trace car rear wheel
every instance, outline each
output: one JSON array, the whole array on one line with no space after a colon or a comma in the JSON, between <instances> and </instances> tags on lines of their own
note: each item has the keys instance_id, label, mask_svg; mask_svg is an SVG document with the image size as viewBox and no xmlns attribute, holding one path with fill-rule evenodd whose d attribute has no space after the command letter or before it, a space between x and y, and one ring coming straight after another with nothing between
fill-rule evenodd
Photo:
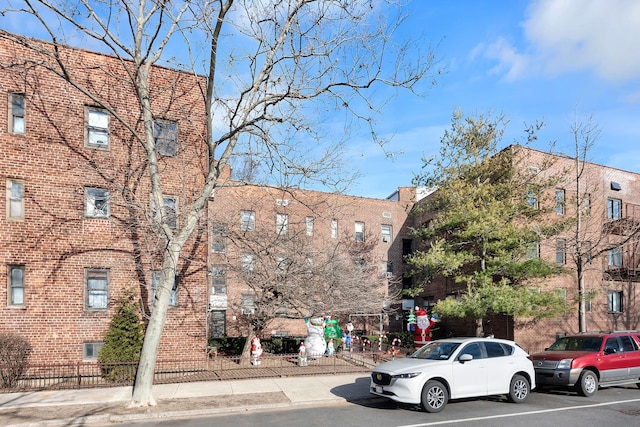
<instances>
[{"instance_id":1,"label":"car rear wheel","mask_svg":"<svg viewBox=\"0 0 640 427\"><path fill-rule=\"evenodd\" d=\"M583 396L587 397L591 397L597 392L598 388L598 379L596 375L593 371L589 370L584 370L581 374L578 382L576 385L578 393Z\"/></svg>"},{"instance_id":2,"label":"car rear wheel","mask_svg":"<svg viewBox=\"0 0 640 427\"><path fill-rule=\"evenodd\" d=\"M522 403L526 401L530 393L530 385L528 381L524 376L518 374L513 376L511 380L508 397L508 401L515 403Z\"/></svg>"},{"instance_id":3,"label":"car rear wheel","mask_svg":"<svg viewBox=\"0 0 640 427\"><path fill-rule=\"evenodd\" d=\"M449 397L447 389L440 381L434 380L429 380L423 388L421 399L422 405L427 412L432 413L436 413L442 411L446 405Z\"/></svg>"}]
</instances>

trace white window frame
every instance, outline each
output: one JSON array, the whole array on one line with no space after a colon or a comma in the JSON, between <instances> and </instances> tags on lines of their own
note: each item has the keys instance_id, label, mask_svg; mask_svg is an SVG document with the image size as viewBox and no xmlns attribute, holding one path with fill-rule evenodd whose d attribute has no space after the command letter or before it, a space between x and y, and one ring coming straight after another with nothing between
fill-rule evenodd
<instances>
[{"instance_id":1,"label":"white window frame","mask_svg":"<svg viewBox=\"0 0 640 427\"><path fill-rule=\"evenodd\" d=\"M608 291L608 313L622 313L623 311L624 298L623 291Z\"/></svg>"},{"instance_id":2,"label":"white window frame","mask_svg":"<svg viewBox=\"0 0 640 427\"><path fill-rule=\"evenodd\" d=\"M98 356L100 349L104 346L104 342L84 342L83 345L83 361L91 361L98 360Z\"/></svg>"},{"instance_id":3,"label":"white window frame","mask_svg":"<svg viewBox=\"0 0 640 427\"><path fill-rule=\"evenodd\" d=\"M210 310L210 329L209 334L211 338L220 338L226 336L226 310Z\"/></svg>"},{"instance_id":4,"label":"white window frame","mask_svg":"<svg viewBox=\"0 0 640 427\"><path fill-rule=\"evenodd\" d=\"M15 92L9 93L8 102L9 113L8 126L8 132L13 134L24 135L26 131L26 99L24 93ZM21 105L16 101L21 101Z\"/></svg>"},{"instance_id":5,"label":"white window frame","mask_svg":"<svg viewBox=\"0 0 640 427\"><path fill-rule=\"evenodd\" d=\"M242 254L241 259L241 264L242 270L247 272L251 272L255 270L255 256L252 254Z\"/></svg>"},{"instance_id":6,"label":"white window frame","mask_svg":"<svg viewBox=\"0 0 640 427\"><path fill-rule=\"evenodd\" d=\"M364 242L365 240L365 223L361 221L356 221L354 225L355 231L355 241L358 242Z\"/></svg>"},{"instance_id":7,"label":"white window frame","mask_svg":"<svg viewBox=\"0 0 640 427\"><path fill-rule=\"evenodd\" d=\"M215 265L211 267L211 295L227 295L226 271L223 266Z\"/></svg>"},{"instance_id":8,"label":"white window frame","mask_svg":"<svg viewBox=\"0 0 640 427\"><path fill-rule=\"evenodd\" d=\"M617 248L613 248L608 251L608 264L609 266L620 267L623 265L622 254L622 248L620 247L615 247Z\"/></svg>"},{"instance_id":9,"label":"white window frame","mask_svg":"<svg viewBox=\"0 0 640 427\"><path fill-rule=\"evenodd\" d=\"M241 314L244 315L251 315L255 314L255 295L243 294L241 296Z\"/></svg>"},{"instance_id":10,"label":"white window frame","mask_svg":"<svg viewBox=\"0 0 640 427\"><path fill-rule=\"evenodd\" d=\"M157 119L159 120L154 120L153 127L153 134L157 153L166 156L174 157L177 156L178 148L178 126L176 121L164 120Z\"/></svg>"},{"instance_id":11,"label":"white window frame","mask_svg":"<svg viewBox=\"0 0 640 427\"><path fill-rule=\"evenodd\" d=\"M255 231L256 220L255 211L251 210L241 210L241 231Z\"/></svg>"},{"instance_id":12,"label":"white window frame","mask_svg":"<svg viewBox=\"0 0 640 427\"><path fill-rule=\"evenodd\" d=\"M306 217L305 224L306 222L306 235L309 236L313 236L314 230L314 218L312 217Z\"/></svg>"},{"instance_id":13,"label":"white window frame","mask_svg":"<svg viewBox=\"0 0 640 427\"><path fill-rule=\"evenodd\" d=\"M178 223L177 219L178 217L178 198L171 196L163 196L163 209L161 213L161 222L169 226L173 230L177 229ZM152 198L151 202L152 208L152 213L155 218L156 212L155 204Z\"/></svg>"},{"instance_id":14,"label":"white window frame","mask_svg":"<svg viewBox=\"0 0 640 427\"><path fill-rule=\"evenodd\" d=\"M607 219L613 220L617 220L621 219L622 215L622 200L614 198L607 198Z\"/></svg>"},{"instance_id":15,"label":"white window frame","mask_svg":"<svg viewBox=\"0 0 640 427\"><path fill-rule=\"evenodd\" d=\"M108 309L109 305L109 269L97 269L89 268L85 270L85 309L93 311L103 311ZM104 286L99 286L99 281L104 283Z\"/></svg>"},{"instance_id":16,"label":"white window frame","mask_svg":"<svg viewBox=\"0 0 640 427\"><path fill-rule=\"evenodd\" d=\"M85 199L85 203L84 216L91 218L110 218L110 193L108 189L93 187L84 187Z\"/></svg>"},{"instance_id":17,"label":"white window frame","mask_svg":"<svg viewBox=\"0 0 640 427\"><path fill-rule=\"evenodd\" d=\"M338 226L339 228L338 220L336 219L332 219L331 224L331 238L335 238L334 239L338 238Z\"/></svg>"},{"instance_id":18,"label":"white window frame","mask_svg":"<svg viewBox=\"0 0 640 427\"><path fill-rule=\"evenodd\" d=\"M276 213L276 233L279 235L287 235L288 233L289 218L288 214L278 213Z\"/></svg>"},{"instance_id":19,"label":"white window frame","mask_svg":"<svg viewBox=\"0 0 640 427\"><path fill-rule=\"evenodd\" d=\"M566 264L566 239L561 238L557 238L559 239L556 239L556 260L555 258L556 263L561 264Z\"/></svg>"},{"instance_id":20,"label":"white window frame","mask_svg":"<svg viewBox=\"0 0 640 427\"><path fill-rule=\"evenodd\" d=\"M8 297L8 306L17 306L22 307L24 306L25 292L25 265L7 265Z\"/></svg>"},{"instance_id":21,"label":"white window frame","mask_svg":"<svg viewBox=\"0 0 640 427\"><path fill-rule=\"evenodd\" d=\"M110 145L109 136L109 131L110 117L107 111L99 108L87 107L86 112L86 143L87 147L95 148L108 149Z\"/></svg>"},{"instance_id":22,"label":"white window frame","mask_svg":"<svg viewBox=\"0 0 640 427\"><path fill-rule=\"evenodd\" d=\"M383 242L387 243L391 243L393 240L393 229L392 225L386 224L382 224L381 227L381 237Z\"/></svg>"},{"instance_id":23,"label":"white window frame","mask_svg":"<svg viewBox=\"0 0 640 427\"><path fill-rule=\"evenodd\" d=\"M161 271L157 270L153 270L151 274L151 298L150 302L155 300L161 274ZM172 286L169 303L169 307L173 308L178 306L178 276L175 277L173 288Z\"/></svg>"},{"instance_id":24,"label":"white window frame","mask_svg":"<svg viewBox=\"0 0 640 427\"><path fill-rule=\"evenodd\" d=\"M566 201L565 190L563 189L556 189L555 192L555 210L556 214L561 215L565 215L566 205Z\"/></svg>"},{"instance_id":25,"label":"white window frame","mask_svg":"<svg viewBox=\"0 0 640 427\"><path fill-rule=\"evenodd\" d=\"M13 179L7 179L6 184L6 217L7 221L24 221L25 217L24 188L25 188L24 181Z\"/></svg>"},{"instance_id":26,"label":"white window frame","mask_svg":"<svg viewBox=\"0 0 640 427\"><path fill-rule=\"evenodd\" d=\"M211 250L214 253L226 253L226 242L227 224L223 223L216 223L212 225Z\"/></svg>"}]
</instances>

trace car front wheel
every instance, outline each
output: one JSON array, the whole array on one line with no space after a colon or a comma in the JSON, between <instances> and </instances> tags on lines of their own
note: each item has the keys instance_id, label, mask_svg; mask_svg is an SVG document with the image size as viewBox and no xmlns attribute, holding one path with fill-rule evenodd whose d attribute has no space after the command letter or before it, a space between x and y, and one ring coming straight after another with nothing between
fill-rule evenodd
<instances>
[{"instance_id":1,"label":"car front wheel","mask_svg":"<svg viewBox=\"0 0 640 427\"><path fill-rule=\"evenodd\" d=\"M511 380L508 397L508 401L515 403L522 403L526 401L529 395L530 387L529 383L525 377L519 374L514 376Z\"/></svg>"},{"instance_id":2,"label":"car front wheel","mask_svg":"<svg viewBox=\"0 0 640 427\"><path fill-rule=\"evenodd\" d=\"M581 374L578 382L576 385L578 393L583 396L588 397L593 396L596 392L598 388L598 379L596 375L593 371L589 370L584 370Z\"/></svg>"},{"instance_id":3,"label":"car front wheel","mask_svg":"<svg viewBox=\"0 0 640 427\"><path fill-rule=\"evenodd\" d=\"M449 397L447 389L440 381L434 380L429 380L423 388L421 398L422 404L425 410L430 413L436 413L442 411L446 405Z\"/></svg>"}]
</instances>

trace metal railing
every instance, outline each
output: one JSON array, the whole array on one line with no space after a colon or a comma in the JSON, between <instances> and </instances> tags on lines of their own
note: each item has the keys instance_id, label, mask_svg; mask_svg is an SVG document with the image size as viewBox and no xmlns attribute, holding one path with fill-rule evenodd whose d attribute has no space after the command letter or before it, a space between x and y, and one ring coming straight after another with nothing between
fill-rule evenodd
<instances>
[{"instance_id":1,"label":"metal railing","mask_svg":"<svg viewBox=\"0 0 640 427\"><path fill-rule=\"evenodd\" d=\"M288 354L280 355L264 354L256 364L251 359L238 356L218 356L196 360L160 360L156 362L154 384L205 381L278 377L366 372L378 363L388 359L388 352L368 350L364 351L343 352L315 357L308 357L306 365L299 363L297 354ZM118 363L102 364L96 361L58 364L28 364L17 378L7 381L0 377L0 393L57 389L74 389L133 385L138 363ZM0 372L5 372L12 367L0 365Z\"/></svg>"}]
</instances>

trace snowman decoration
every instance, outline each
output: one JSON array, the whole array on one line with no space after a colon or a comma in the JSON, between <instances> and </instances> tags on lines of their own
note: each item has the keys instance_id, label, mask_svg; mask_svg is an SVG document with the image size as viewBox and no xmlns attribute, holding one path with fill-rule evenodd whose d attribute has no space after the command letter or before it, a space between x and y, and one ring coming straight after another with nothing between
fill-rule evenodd
<instances>
[{"instance_id":1,"label":"snowman decoration","mask_svg":"<svg viewBox=\"0 0 640 427\"><path fill-rule=\"evenodd\" d=\"M324 336L325 319L321 318L304 319L307 327L308 335L305 339L304 342L308 358L315 358L323 356L327 349L327 343Z\"/></svg>"}]
</instances>

